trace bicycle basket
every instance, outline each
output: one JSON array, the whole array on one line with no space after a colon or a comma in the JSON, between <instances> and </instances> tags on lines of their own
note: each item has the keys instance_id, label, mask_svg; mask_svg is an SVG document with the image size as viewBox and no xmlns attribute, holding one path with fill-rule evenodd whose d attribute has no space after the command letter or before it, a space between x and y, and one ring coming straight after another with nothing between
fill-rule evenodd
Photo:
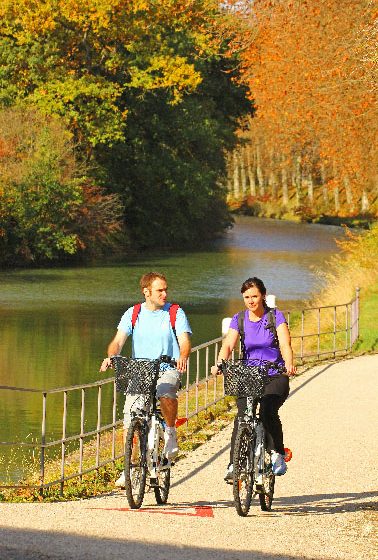
<instances>
[{"instance_id":1,"label":"bicycle basket","mask_svg":"<svg viewBox=\"0 0 378 560\"><path fill-rule=\"evenodd\" d=\"M233 362L229 361L222 361L222 370L224 374L224 389L226 395L242 397L253 397L258 398L263 395L265 386L268 379L268 368L264 365L248 365L242 361L237 361Z\"/></svg>"},{"instance_id":2,"label":"bicycle basket","mask_svg":"<svg viewBox=\"0 0 378 560\"><path fill-rule=\"evenodd\" d=\"M150 395L156 375L156 360L126 358L121 356L115 356L112 358L112 362L115 372L115 376L116 390L131 395Z\"/></svg>"}]
</instances>

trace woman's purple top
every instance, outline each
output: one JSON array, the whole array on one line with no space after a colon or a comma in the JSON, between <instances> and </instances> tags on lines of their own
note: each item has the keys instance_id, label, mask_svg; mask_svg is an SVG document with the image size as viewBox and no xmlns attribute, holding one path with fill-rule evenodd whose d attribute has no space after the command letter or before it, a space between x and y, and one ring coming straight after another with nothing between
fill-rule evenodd
<instances>
[{"instance_id":1,"label":"woman's purple top","mask_svg":"<svg viewBox=\"0 0 378 560\"><path fill-rule=\"evenodd\" d=\"M268 313L267 309L260 320L255 322L250 321L248 309L244 314L244 326L246 355L246 359L254 363L258 363L262 361L268 361L284 365L284 361L279 348L275 346L274 337L270 329L266 328L269 322ZM273 310L276 320L276 328L281 324L286 322L285 316L277 309ZM231 320L230 327L239 333L238 320L238 313ZM273 369L268 374L278 374Z\"/></svg>"}]
</instances>

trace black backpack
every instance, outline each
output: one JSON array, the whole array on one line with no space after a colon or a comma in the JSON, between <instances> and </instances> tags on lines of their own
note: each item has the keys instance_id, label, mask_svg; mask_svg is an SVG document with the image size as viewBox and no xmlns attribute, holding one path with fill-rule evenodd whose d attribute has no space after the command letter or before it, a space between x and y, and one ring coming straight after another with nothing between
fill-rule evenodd
<instances>
[{"instance_id":1,"label":"black backpack","mask_svg":"<svg viewBox=\"0 0 378 560\"><path fill-rule=\"evenodd\" d=\"M274 342L273 343L274 347L279 348L279 344L276 327L276 321L275 310L272 308L267 308L268 312L267 314L268 322L264 329L270 330L274 338ZM244 339L245 339L244 322L245 311L238 312L238 327L239 331L242 355L242 359L246 359L246 351Z\"/></svg>"}]
</instances>

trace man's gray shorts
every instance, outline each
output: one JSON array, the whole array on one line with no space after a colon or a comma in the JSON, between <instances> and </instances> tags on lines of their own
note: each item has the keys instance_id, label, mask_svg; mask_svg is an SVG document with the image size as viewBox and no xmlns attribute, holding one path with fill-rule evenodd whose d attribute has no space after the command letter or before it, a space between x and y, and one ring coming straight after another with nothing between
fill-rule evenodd
<instances>
[{"instance_id":1,"label":"man's gray shorts","mask_svg":"<svg viewBox=\"0 0 378 560\"><path fill-rule=\"evenodd\" d=\"M181 382L180 383L181 375L176 369L170 369L161 373L157 383L156 391L156 395L158 399L162 397L174 399L177 399L177 393L180 388ZM145 408L148 397L144 395L126 395L123 413L124 411L124 427L126 428L130 425L131 417L131 412L139 409L143 410Z\"/></svg>"}]
</instances>

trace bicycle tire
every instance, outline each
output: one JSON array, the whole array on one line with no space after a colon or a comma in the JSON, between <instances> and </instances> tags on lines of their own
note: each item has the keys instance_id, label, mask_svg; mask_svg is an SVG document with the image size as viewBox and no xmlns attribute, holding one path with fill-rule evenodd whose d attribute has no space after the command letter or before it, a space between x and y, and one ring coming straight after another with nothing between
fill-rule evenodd
<instances>
[{"instance_id":1,"label":"bicycle tire","mask_svg":"<svg viewBox=\"0 0 378 560\"><path fill-rule=\"evenodd\" d=\"M144 424L140 419L136 418L132 422L128 430L125 445L125 460L124 464L125 476L125 489L128 502L131 509L139 509L142 504L145 492L147 471L146 456L146 432Z\"/></svg>"},{"instance_id":2,"label":"bicycle tire","mask_svg":"<svg viewBox=\"0 0 378 560\"><path fill-rule=\"evenodd\" d=\"M254 461L255 431L242 426L237 433L235 442L233 458L233 472L234 474L233 487L234 505L239 516L247 516L250 508L253 493L254 473L253 469Z\"/></svg>"},{"instance_id":3,"label":"bicycle tire","mask_svg":"<svg viewBox=\"0 0 378 560\"><path fill-rule=\"evenodd\" d=\"M261 489L259 493L259 499L261 510L266 511L271 511L274 494L275 480L275 476L272 471L271 458L270 454L264 447L264 469L262 475L262 484Z\"/></svg>"},{"instance_id":4,"label":"bicycle tire","mask_svg":"<svg viewBox=\"0 0 378 560\"><path fill-rule=\"evenodd\" d=\"M162 471L161 468L168 464L168 459L164 456L163 452L164 448L164 439L163 435L160 435L159 440L158 450L157 465L157 471L156 486L154 486L154 492L156 501L158 505L166 504L168 499L170 487L170 468L164 468Z\"/></svg>"}]
</instances>

